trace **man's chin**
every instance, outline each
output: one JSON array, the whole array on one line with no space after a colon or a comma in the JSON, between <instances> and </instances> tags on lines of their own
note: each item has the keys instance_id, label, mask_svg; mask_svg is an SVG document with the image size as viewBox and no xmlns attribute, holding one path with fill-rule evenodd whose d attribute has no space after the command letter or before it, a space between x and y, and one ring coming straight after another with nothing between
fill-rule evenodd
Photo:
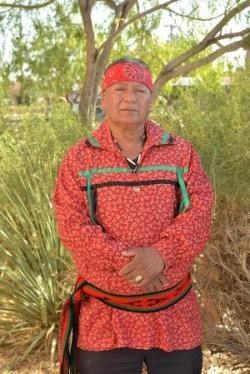
<instances>
[{"instance_id":1,"label":"man's chin","mask_svg":"<svg viewBox=\"0 0 250 374\"><path fill-rule=\"evenodd\" d=\"M136 124L141 122L141 119L138 113L139 112L133 111L121 111L120 114L119 118L119 122L127 123Z\"/></svg>"},{"instance_id":2,"label":"man's chin","mask_svg":"<svg viewBox=\"0 0 250 374\"><path fill-rule=\"evenodd\" d=\"M143 125L141 124L145 122L146 121L142 121L129 119L124 120L120 119L119 122L119 124L125 126L123 125L130 126L138 126Z\"/></svg>"}]
</instances>

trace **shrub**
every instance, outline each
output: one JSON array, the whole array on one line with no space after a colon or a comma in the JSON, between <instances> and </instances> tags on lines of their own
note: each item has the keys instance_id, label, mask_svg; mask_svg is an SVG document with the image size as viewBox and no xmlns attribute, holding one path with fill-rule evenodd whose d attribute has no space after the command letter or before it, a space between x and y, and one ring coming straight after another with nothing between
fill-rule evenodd
<instances>
[{"instance_id":1,"label":"shrub","mask_svg":"<svg viewBox=\"0 0 250 374\"><path fill-rule=\"evenodd\" d=\"M21 123L16 128L9 128L4 131L0 139L0 182L1 186L0 241L0 257L1 261L0 274L0 342L2 347L18 348L18 355L23 351L23 359L33 350L42 350L48 352L52 360L55 354L57 343L59 312L66 297L73 282L68 280L74 274L69 254L62 246L59 241L51 203L51 195L55 181L58 165L65 151L82 136L80 123L63 106L55 108L51 120L47 121L28 110ZM20 361L20 356L16 358Z\"/></svg>"},{"instance_id":2,"label":"shrub","mask_svg":"<svg viewBox=\"0 0 250 374\"><path fill-rule=\"evenodd\" d=\"M250 122L250 70L234 73L231 86L226 88L218 86L211 90L211 84L201 84L197 87L181 91L177 100L164 110L159 104L155 111L156 118L171 132L179 134L192 141L201 156L204 165L213 183L216 194L214 213L213 235L204 253L197 262L195 275L197 291L199 295L202 307L206 337L205 341L206 345L212 352L226 354L224 364L229 370L249 368L250 363L249 338L250 334L249 305L249 260L250 256L249 229L249 219L250 197L249 190L250 138L249 134Z\"/></svg>"},{"instance_id":3,"label":"shrub","mask_svg":"<svg viewBox=\"0 0 250 374\"><path fill-rule=\"evenodd\" d=\"M235 200L240 200L249 199L249 192L248 181L250 177L249 163L250 159L250 139L249 135L250 121L250 108L249 104L250 80L250 69L236 74L232 79L232 84L230 88L220 87L216 90L211 92L210 85L202 84L187 91L183 90L180 94L179 98L169 107L162 108L162 106L158 105L155 112L155 116L168 130L181 135L192 142L200 154L204 165L213 182L218 199Z\"/></svg>"}]
</instances>

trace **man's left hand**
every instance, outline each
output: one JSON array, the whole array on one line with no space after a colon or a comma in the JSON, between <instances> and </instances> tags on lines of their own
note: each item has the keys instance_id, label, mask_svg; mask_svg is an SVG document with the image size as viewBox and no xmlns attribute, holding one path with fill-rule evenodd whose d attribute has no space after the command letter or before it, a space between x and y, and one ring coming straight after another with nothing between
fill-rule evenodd
<instances>
[{"instance_id":1,"label":"man's left hand","mask_svg":"<svg viewBox=\"0 0 250 374\"><path fill-rule=\"evenodd\" d=\"M158 251L153 248L147 247L142 247L138 248L130 249L121 253L122 255L128 257L134 257L128 264L121 269L120 274L126 277L129 282L137 285L141 288L147 287L147 284L149 284L162 273L165 264L163 259L161 255ZM140 282L136 282L136 277L140 274L143 278Z\"/></svg>"}]
</instances>

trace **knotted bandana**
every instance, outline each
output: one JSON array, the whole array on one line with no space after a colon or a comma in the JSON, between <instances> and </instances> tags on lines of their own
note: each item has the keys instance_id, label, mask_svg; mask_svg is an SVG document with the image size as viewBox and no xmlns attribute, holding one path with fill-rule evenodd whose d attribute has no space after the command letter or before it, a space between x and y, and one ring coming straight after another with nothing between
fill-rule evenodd
<instances>
[{"instance_id":1,"label":"knotted bandana","mask_svg":"<svg viewBox=\"0 0 250 374\"><path fill-rule=\"evenodd\" d=\"M102 84L102 91L105 91L107 88L115 83L122 82L136 82L146 85L152 92L153 85L151 72L145 67L134 62L120 62L109 67L105 72Z\"/></svg>"}]
</instances>

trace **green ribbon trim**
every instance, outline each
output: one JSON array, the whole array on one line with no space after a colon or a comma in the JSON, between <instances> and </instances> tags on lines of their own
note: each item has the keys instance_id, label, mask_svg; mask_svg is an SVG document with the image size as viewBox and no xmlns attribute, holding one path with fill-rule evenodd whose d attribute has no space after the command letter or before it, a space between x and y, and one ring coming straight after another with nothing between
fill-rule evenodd
<instances>
[{"instance_id":1,"label":"green ribbon trim","mask_svg":"<svg viewBox=\"0 0 250 374\"><path fill-rule=\"evenodd\" d=\"M100 144L92 134L91 134L87 137L91 145L95 147L100 148L101 146ZM161 143L159 144L163 145L168 143L169 138L170 134L168 132L164 132L162 136Z\"/></svg>"},{"instance_id":2,"label":"green ribbon trim","mask_svg":"<svg viewBox=\"0 0 250 374\"><path fill-rule=\"evenodd\" d=\"M186 211L189 208L190 204L189 196L187 191L185 183L183 177L183 169L179 168L177 168L177 176L178 180L182 195L182 199L180 204L179 211L180 212Z\"/></svg>"},{"instance_id":3,"label":"green ribbon trim","mask_svg":"<svg viewBox=\"0 0 250 374\"><path fill-rule=\"evenodd\" d=\"M101 146L99 142L91 135L90 134L87 138L92 146L97 147L95 148L100 148Z\"/></svg>"},{"instance_id":4,"label":"green ribbon trim","mask_svg":"<svg viewBox=\"0 0 250 374\"><path fill-rule=\"evenodd\" d=\"M179 212L185 211L189 207L190 203L188 194L183 177L183 173L187 173L190 169L186 167L181 168L173 166L167 165L150 165L142 167L144 166L138 168L137 172L160 171L169 171L177 173L178 184L179 183L182 195L182 198L179 209ZM89 208L89 215L92 223L97 224L93 207L92 195L91 193L92 177L94 174L115 173L131 173L134 171L130 168L120 167L109 167L105 168L100 168L92 169L85 171L79 171L79 175L87 178L87 196Z\"/></svg>"},{"instance_id":5,"label":"green ribbon trim","mask_svg":"<svg viewBox=\"0 0 250 374\"><path fill-rule=\"evenodd\" d=\"M97 224L95 217L93 206L92 194L91 192L92 178L92 174L88 174L87 176L86 174L87 180L87 195L89 211L89 215L92 223Z\"/></svg>"},{"instance_id":6,"label":"green ribbon trim","mask_svg":"<svg viewBox=\"0 0 250 374\"><path fill-rule=\"evenodd\" d=\"M108 168L89 169L91 170L83 171L84 170L79 171L79 175L82 176L87 177L91 176L95 174L114 173L133 173L133 169L132 171L131 168L120 167L116 167L112 168L113 167L106 167ZM177 172L177 170L182 170L183 173L187 173L190 169L186 167L182 168L179 168L174 166L166 165L152 165L150 166L138 167L137 172L158 171L170 171Z\"/></svg>"},{"instance_id":7,"label":"green ribbon trim","mask_svg":"<svg viewBox=\"0 0 250 374\"><path fill-rule=\"evenodd\" d=\"M79 171L79 175L82 176L87 177L87 179L89 175L99 174L110 173L117 173L121 172L125 173L127 172L131 172L133 171L129 168L114 168L108 167L106 168L92 169L85 171Z\"/></svg>"},{"instance_id":8,"label":"green ribbon trim","mask_svg":"<svg viewBox=\"0 0 250 374\"><path fill-rule=\"evenodd\" d=\"M162 137L160 145L161 144L164 145L162 144L167 144L170 134L166 132L165 132Z\"/></svg>"}]
</instances>

